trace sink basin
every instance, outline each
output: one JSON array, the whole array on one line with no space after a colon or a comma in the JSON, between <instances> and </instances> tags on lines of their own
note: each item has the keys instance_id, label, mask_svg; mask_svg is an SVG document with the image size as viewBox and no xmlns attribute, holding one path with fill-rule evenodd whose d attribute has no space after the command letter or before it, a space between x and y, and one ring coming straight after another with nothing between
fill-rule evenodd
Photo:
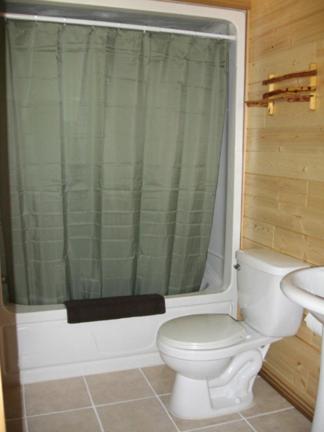
<instances>
[{"instance_id":1,"label":"sink basin","mask_svg":"<svg viewBox=\"0 0 324 432\"><path fill-rule=\"evenodd\" d=\"M283 278L280 285L281 289L288 298L302 307L306 309L313 315L324 325L324 267L312 267L310 268L301 269L290 273ZM322 337L321 353L320 374L317 396L315 409L311 432L323 432L324 418L324 411L322 408L324 405L324 334Z\"/></svg>"},{"instance_id":2,"label":"sink basin","mask_svg":"<svg viewBox=\"0 0 324 432\"><path fill-rule=\"evenodd\" d=\"M290 273L283 278L281 282L281 288L287 297L304 308L308 310L324 325L324 267L312 267L295 271Z\"/></svg>"}]
</instances>

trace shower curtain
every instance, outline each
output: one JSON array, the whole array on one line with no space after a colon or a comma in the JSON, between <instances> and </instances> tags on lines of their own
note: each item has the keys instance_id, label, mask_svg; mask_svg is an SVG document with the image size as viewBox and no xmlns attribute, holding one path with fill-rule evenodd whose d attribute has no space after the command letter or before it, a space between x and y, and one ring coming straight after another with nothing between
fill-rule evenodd
<instances>
[{"instance_id":1,"label":"shower curtain","mask_svg":"<svg viewBox=\"0 0 324 432\"><path fill-rule=\"evenodd\" d=\"M159 33L47 23L8 21L6 25L8 130L11 218L14 277L13 301L22 304L42 304L61 303L65 300L136 294L157 293L169 295L198 291L204 269L212 221L222 134L226 107L228 50L228 41Z\"/></svg>"}]
</instances>

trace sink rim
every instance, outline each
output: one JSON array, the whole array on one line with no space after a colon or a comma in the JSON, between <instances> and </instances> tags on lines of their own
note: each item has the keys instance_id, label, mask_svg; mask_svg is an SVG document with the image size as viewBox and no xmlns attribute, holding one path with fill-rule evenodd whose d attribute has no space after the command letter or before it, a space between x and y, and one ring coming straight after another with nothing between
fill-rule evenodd
<instances>
[{"instance_id":1,"label":"sink rim","mask_svg":"<svg viewBox=\"0 0 324 432\"><path fill-rule=\"evenodd\" d=\"M281 280L280 284L280 288L288 298L298 304L302 307L307 309L311 312L314 312L324 316L324 266L316 266L314 267L309 267L295 270L289 273ZM297 284L295 278L296 274L316 271L318 269L323 269L323 296L318 295Z\"/></svg>"}]
</instances>

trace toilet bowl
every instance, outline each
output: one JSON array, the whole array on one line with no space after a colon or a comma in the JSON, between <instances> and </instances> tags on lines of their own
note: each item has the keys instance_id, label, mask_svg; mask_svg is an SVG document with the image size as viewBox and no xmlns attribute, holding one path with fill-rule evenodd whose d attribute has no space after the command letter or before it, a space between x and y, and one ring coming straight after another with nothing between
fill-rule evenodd
<instances>
[{"instance_id":1,"label":"toilet bowl","mask_svg":"<svg viewBox=\"0 0 324 432\"><path fill-rule=\"evenodd\" d=\"M238 277L238 291L241 310L245 317L244 321L238 321L228 315L216 314L188 315L168 321L160 327L157 337L157 343L162 360L177 373L169 404L170 411L177 417L187 419L207 418L237 412L248 408L253 402L253 384L271 343L282 338L296 333L302 318L303 309L294 304L283 295L279 286L281 278L290 271L307 266L305 263L274 252L255 249L245 252L239 251L237 259L240 265Z\"/></svg>"},{"instance_id":2,"label":"toilet bowl","mask_svg":"<svg viewBox=\"0 0 324 432\"><path fill-rule=\"evenodd\" d=\"M170 401L170 410L177 417L191 419L213 417L217 415L223 415L242 410L247 408L253 400L252 387L254 380L262 365L263 359L273 338L265 337L250 329L243 323L235 320L228 315L207 314L186 316L169 321L160 329L158 337L158 346L162 358L167 365L176 372L176 378Z\"/></svg>"}]
</instances>

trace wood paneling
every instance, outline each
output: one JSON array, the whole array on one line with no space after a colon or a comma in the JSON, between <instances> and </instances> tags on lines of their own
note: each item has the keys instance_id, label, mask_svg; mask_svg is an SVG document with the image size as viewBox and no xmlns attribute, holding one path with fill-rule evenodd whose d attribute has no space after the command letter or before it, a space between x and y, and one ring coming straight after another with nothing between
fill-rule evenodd
<instances>
[{"instance_id":1,"label":"wood paneling","mask_svg":"<svg viewBox=\"0 0 324 432\"><path fill-rule=\"evenodd\" d=\"M314 399L314 394L316 393L320 361L318 351L311 346L300 339L295 337L285 339L273 344L266 358L261 374L265 378L272 383L282 394L302 411L306 415L311 418L313 413Z\"/></svg>"},{"instance_id":2,"label":"wood paneling","mask_svg":"<svg viewBox=\"0 0 324 432\"><path fill-rule=\"evenodd\" d=\"M323 0L252 0L249 16L249 53L247 91L247 99L258 99L265 89L261 82L271 74L283 74L307 69L310 63L318 63L319 83L318 110L311 112L307 103L277 103L275 116L268 116L265 108L248 108L247 118L242 246L246 248L258 246L270 248L317 265L324 265L324 92L324 4ZM306 414L311 415L315 400L319 369L319 354L320 338L316 336L303 323L297 336L280 341L271 347L263 369L263 374L270 379L295 402ZM304 85L301 80L297 85Z\"/></svg>"}]
</instances>

